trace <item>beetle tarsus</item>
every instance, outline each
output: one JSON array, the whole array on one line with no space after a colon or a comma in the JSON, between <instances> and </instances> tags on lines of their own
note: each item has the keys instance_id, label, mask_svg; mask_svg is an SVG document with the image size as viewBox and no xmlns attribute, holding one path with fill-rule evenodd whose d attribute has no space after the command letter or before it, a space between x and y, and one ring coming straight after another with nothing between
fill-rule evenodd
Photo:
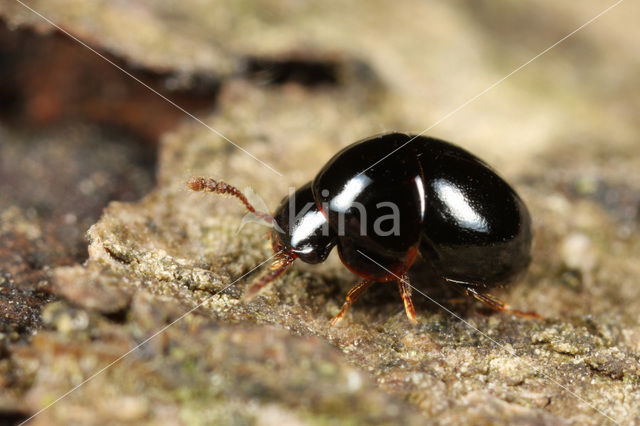
<instances>
[{"instance_id":1,"label":"beetle tarsus","mask_svg":"<svg viewBox=\"0 0 640 426\"><path fill-rule=\"evenodd\" d=\"M334 326L338 324L342 319L344 315L350 307L373 282L374 281L364 280L357 283L347 294L346 299L340 311L330 322L330 326Z\"/></svg>"}]
</instances>

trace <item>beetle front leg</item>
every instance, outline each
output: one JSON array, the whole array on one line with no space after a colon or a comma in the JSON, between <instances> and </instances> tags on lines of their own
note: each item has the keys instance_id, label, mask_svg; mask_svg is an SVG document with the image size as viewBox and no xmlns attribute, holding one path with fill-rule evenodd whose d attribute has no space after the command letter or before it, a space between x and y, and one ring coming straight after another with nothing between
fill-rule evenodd
<instances>
[{"instance_id":1,"label":"beetle front leg","mask_svg":"<svg viewBox=\"0 0 640 426\"><path fill-rule=\"evenodd\" d=\"M253 282L245 291L243 298L246 300L252 299L261 289L270 284L283 274L288 267L292 264L295 259L296 258L289 253L284 252L280 252L275 255L273 263L270 266L268 271Z\"/></svg>"}]
</instances>

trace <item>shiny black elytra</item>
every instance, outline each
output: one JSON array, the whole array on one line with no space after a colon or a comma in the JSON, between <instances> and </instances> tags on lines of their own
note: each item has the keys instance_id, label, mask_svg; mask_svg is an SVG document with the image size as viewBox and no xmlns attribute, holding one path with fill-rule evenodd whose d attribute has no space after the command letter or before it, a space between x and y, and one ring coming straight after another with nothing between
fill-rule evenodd
<instances>
[{"instance_id":1,"label":"shiny black elytra","mask_svg":"<svg viewBox=\"0 0 640 426\"><path fill-rule=\"evenodd\" d=\"M249 210L273 224L271 239L276 258L269 271L258 279L247 289L246 296L250 297L280 276L295 259L308 263L323 263L335 245L344 266L363 279L351 289L341 310L332 320L332 325L337 323L347 310L372 282L397 281L408 318L415 323L415 315L407 273L419 252L436 274L457 289L496 309L534 317L535 313L517 311L487 293L486 289L505 285L526 269L530 261L532 234L528 210L517 193L482 161L462 148L437 139L419 136L407 144L414 136L397 133L390 133L361 140L341 150L321 169L314 179L283 200L273 216L257 212L240 191L226 183L204 178L193 178L188 183L192 190L229 194L238 197ZM394 229L383 229L381 224L396 213L399 219Z\"/></svg>"}]
</instances>

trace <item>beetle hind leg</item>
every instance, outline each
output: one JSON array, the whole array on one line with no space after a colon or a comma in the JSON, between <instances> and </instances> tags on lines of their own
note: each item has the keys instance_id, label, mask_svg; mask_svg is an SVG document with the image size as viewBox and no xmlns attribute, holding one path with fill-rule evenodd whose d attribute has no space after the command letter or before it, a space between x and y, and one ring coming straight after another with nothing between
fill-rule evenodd
<instances>
[{"instance_id":1,"label":"beetle hind leg","mask_svg":"<svg viewBox=\"0 0 640 426\"><path fill-rule=\"evenodd\" d=\"M518 316L526 318L541 319L542 317L534 311L522 311L511 308L508 304L487 293L480 293L474 290L468 290L468 294L472 296L487 306L497 311L502 311Z\"/></svg>"},{"instance_id":2,"label":"beetle hind leg","mask_svg":"<svg viewBox=\"0 0 640 426\"><path fill-rule=\"evenodd\" d=\"M541 315L533 311L521 311L517 309L513 309L509 304L488 293L480 292L473 287L460 285L464 294L472 297L495 311L506 312L521 317L525 318L542 319Z\"/></svg>"},{"instance_id":3,"label":"beetle hind leg","mask_svg":"<svg viewBox=\"0 0 640 426\"><path fill-rule=\"evenodd\" d=\"M543 317L534 311L523 311L514 309L508 304L488 293L479 291L470 283L466 283L450 279L444 279L449 283L454 284L454 287L465 295L470 296L481 302L486 306L496 311L500 311L526 318L536 319L540 319Z\"/></svg>"}]
</instances>

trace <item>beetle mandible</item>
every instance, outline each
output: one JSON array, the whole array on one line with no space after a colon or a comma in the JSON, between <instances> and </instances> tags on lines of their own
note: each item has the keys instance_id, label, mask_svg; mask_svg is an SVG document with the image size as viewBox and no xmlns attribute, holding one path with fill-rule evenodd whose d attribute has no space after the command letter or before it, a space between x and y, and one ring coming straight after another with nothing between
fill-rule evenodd
<instances>
[{"instance_id":1,"label":"beetle mandible","mask_svg":"<svg viewBox=\"0 0 640 426\"><path fill-rule=\"evenodd\" d=\"M538 316L534 313L515 310L486 292L489 288L506 285L527 268L530 262L532 238L530 215L525 204L515 191L485 163L467 151L450 143L430 137L390 133L361 140L341 150L322 168L315 178L284 199L273 215L257 212L239 190L225 183L208 178L191 178L187 184L191 190L228 194L239 198L248 210L272 224L271 239L276 258L270 269L247 288L245 296L250 297L275 280L297 259L310 264L323 263L335 245L343 265L363 279L349 291L342 309L330 322L334 326L369 285L375 282L397 281L407 316L412 322L416 322L408 273L419 252L437 275L460 291L477 299L494 309L527 316ZM384 220L393 222L391 229L381 229Z\"/></svg>"}]
</instances>

